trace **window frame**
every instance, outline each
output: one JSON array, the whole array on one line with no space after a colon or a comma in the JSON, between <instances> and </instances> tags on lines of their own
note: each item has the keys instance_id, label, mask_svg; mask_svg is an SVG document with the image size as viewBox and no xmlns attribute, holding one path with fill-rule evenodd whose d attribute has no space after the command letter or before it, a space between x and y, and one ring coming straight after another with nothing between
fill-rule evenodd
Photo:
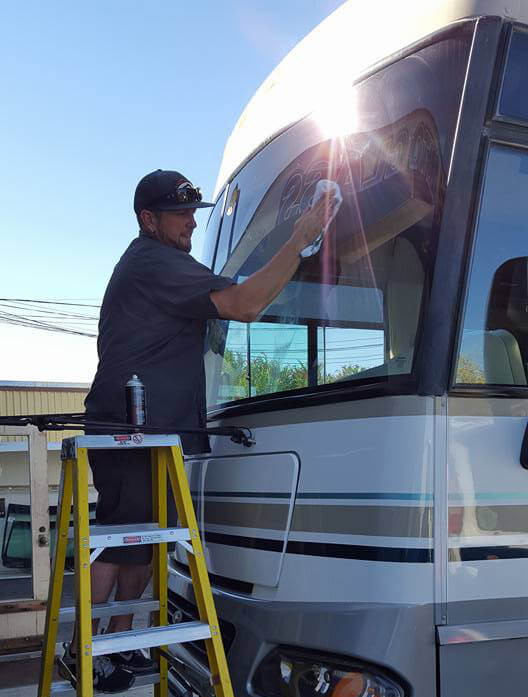
<instances>
[{"instance_id":1,"label":"window frame","mask_svg":"<svg viewBox=\"0 0 528 697\"><path fill-rule=\"evenodd\" d=\"M457 397L502 398L528 398L528 386L512 385L497 385L456 383L456 376L459 352L463 329L465 307L478 230L487 165L490 150L493 145L501 145L521 149L528 149L528 121L521 121L500 113L499 108L513 34L518 30L528 34L528 26L517 22L503 22L500 28L500 34L497 38L498 44L496 51L495 65L491 81L487 113L480 136L481 140L472 189L472 211L468 221L468 229L465 242L464 263L462 270L463 276L460 285L458 306L459 311L454 314L456 318L456 326L451 347L449 366L450 365L447 395Z\"/></svg>"}]
</instances>

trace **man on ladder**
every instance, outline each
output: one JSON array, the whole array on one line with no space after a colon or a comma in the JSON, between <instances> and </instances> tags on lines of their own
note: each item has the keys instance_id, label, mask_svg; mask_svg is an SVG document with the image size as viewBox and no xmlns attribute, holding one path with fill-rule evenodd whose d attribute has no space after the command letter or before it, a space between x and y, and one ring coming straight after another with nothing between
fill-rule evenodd
<instances>
[{"instance_id":1,"label":"man on ladder","mask_svg":"<svg viewBox=\"0 0 528 697\"><path fill-rule=\"evenodd\" d=\"M138 375L146 387L148 397L147 422L149 426L165 428L167 433L206 427L203 349L207 319L215 318L251 322L280 292L298 268L302 250L320 234L333 210L333 195L323 198L296 221L291 237L268 263L239 285L231 279L213 273L190 255L196 208L211 206L182 174L174 171L157 170L143 177L136 188L134 206L140 229L139 236L133 240L115 268L105 293L100 316L98 346L99 364L91 389L85 401L87 420L126 423L124 385L133 373ZM103 525L152 521L151 454L146 450L90 450L89 459L98 495L97 523ZM140 598L150 579L152 550L149 545L107 548L91 565L92 604L106 602L116 586L115 600L124 601ZM138 649L94 658L94 689L115 693L130 688L136 674L153 671L155 664ZM185 454L209 452L208 438L198 433L182 437ZM133 614L111 617L106 633L122 632L131 629ZM63 663L74 676L76 668L76 641L64 647ZM169 525L175 524L175 511L169 497ZM93 633L97 634L98 620L93 621Z\"/></svg>"}]
</instances>

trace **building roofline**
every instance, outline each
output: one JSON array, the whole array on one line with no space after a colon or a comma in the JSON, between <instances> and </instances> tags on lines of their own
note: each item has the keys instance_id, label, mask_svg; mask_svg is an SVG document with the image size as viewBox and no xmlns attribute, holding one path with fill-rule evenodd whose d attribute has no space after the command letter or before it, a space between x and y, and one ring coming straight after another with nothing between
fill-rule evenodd
<instances>
[{"instance_id":1,"label":"building roofline","mask_svg":"<svg viewBox=\"0 0 528 697\"><path fill-rule=\"evenodd\" d=\"M58 382L23 381L18 381L0 380L0 390L5 389L41 389L48 390L89 390L91 383Z\"/></svg>"}]
</instances>

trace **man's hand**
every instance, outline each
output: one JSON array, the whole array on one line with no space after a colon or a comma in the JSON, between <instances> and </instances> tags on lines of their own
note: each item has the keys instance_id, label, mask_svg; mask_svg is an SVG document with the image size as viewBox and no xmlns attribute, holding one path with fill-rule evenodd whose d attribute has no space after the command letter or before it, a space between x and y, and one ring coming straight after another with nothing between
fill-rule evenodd
<instances>
[{"instance_id":1,"label":"man's hand","mask_svg":"<svg viewBox=\"0 0 528 697\"><path fill-rule=\"evenodd\" d=\"M306 211L302 216L298 218L294 225L291 240L299 253L316 239L332 216L335 199L335 195L333 192L328 195L323 195L314 207Z\"/></svg>"},{"instance_id":2,"label":"man's hand","mask_svg":"<svg viewBox=\"0 0 528 697\"><path fill-rule=\"evenodd\" d=\"M315 240L332 216L335 195L331 193L322 197L312 209L306 211L295 223L291 237L267 264L243 282L218 291L211 292L210 296L221 318L249 322L254 321L261 311L273 301L292 277L297 269L301 260L300 252Z\"/></svg>"}]
</instances>

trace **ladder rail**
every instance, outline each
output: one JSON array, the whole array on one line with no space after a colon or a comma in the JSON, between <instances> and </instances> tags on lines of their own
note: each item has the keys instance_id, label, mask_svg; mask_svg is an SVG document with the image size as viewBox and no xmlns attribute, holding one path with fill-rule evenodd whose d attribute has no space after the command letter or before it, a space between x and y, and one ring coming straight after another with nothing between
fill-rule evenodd
<instances>
[{"instance_id":1,"label":"ladder rail","mask_svg":"<svg viewBox=\"0 0 528 697\"><path fill-rule=\"evenodd\" d=\"M200 618L203 622L207 622L211 629L211 638L205 640L212 681L216 697L233 697L232 687L223 644L219 628L219 624L213 598L203 550L183 459L180 448L171 445L170 450L172 457L168 457L168 470L173 492L176 502L178 516L183 525L189 529L194 554L187 553L192 582Z\"/></svg>"},{"instance_id":2,"label":"ladder rail","mask_svg":"<svg viewBox=\"0 0 528 697\"><path fill-rule=\"evenodd\" d=\"M55 646L57 635L63 582L68 540L68 532L70 517L70 511L73 494L73 462L69 460L64 463L61 474L58 502L59 506L56 524L56 537L51 578L48 593L48 599L44 634L45 638L39 680L38 697L47 697L50 693L55 653Z\"/></svg>"},{"instance_id":3,"label":"ladder rail","mask_svg":"<svg viewBox=\"0 0 528 697\"><path fill-rule=\"evenodd\" d=\"M153 597L159 601L159 610L154 615L158 626L168 626L168 582L167 559L167 542L153 546L152 574ZM152 488L153 520L161 528L167 527L167 467L163 457L163 451L158 448L151 450ZM168 662L161 652L155 652L159 668L160 680L154 689L154 697L165 697L168 693ZM166 651L166 645L161 645L161 649Z\"/></svg>"},{"instance_id":4,"label":"ladder rail","mask_svg":"<svg viewBox=\"0 0 528 697\"><path fill-rule=\"evenodd\" d=\"M88 504L88 472L89 468L87 447L80 447L77 453L77 467L74 467L74 511L76 511L74 522L75 548L75 570L76 592L77 622L77 678L77 697L93 697L92 615L91 602L90 553L89 511Z\"/></svg>"}]
</instances>

